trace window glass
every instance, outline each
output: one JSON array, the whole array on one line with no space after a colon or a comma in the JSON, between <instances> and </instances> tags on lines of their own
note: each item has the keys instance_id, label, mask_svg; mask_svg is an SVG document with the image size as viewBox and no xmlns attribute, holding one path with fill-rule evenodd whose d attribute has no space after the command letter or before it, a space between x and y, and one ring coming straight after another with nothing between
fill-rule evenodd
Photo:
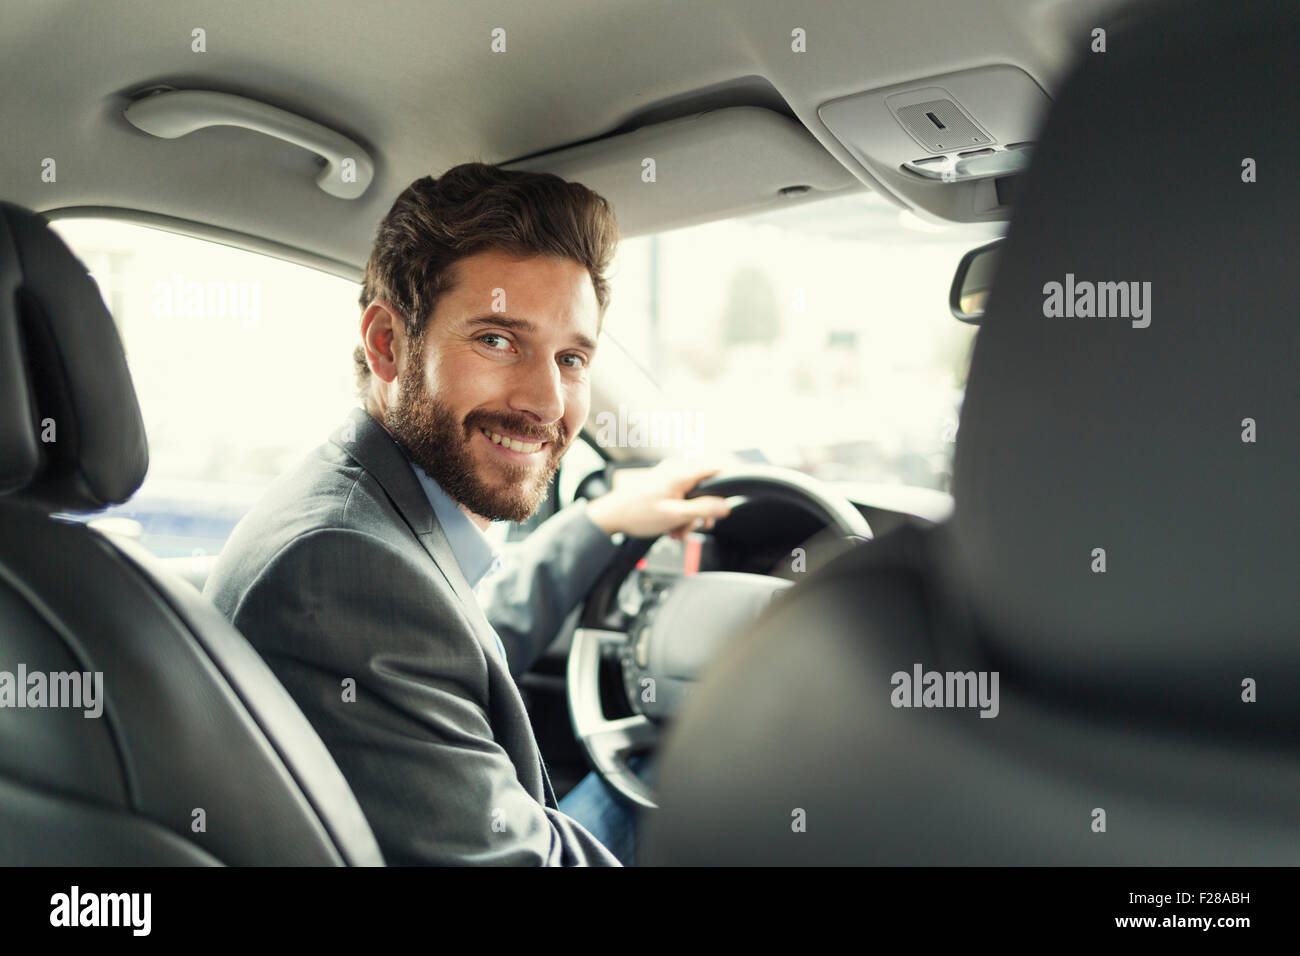
<instances>
[{"instance_id":1,"label":"window glass","mask_svg":"<svg viewBox=\"0 0 1300 956\"><path fill-rule=\"evenodd\" d=\"M215 555L239 518L257 500L270 481L323 441L356 402L350 354L358 333L357 284L313 269L206 241L113 220L60 219L52 225L87 266L118 325L149 438L150 466L143 486L131 501L102 513L137 524L142 544L159 557Z\"/></svg>"},{"instance_id":2,"label":"window glass","mask_svg":"<svg viewBox=\"0 0 1300 956\"><path fill-rule=\"evenodd\" d=\"M861 193L793 206L788 209L624 240L614 264L612 298L604 328L638 359L671 399L673 408L624 408L600 435L601 444L653 444L671 451L731 451L745 459L792 467L831 481L898 484L948 490L951 454L975 329L954 319L947 304L951 280L961 255L1002 232L1006 224L941 227L902 212L874 193Z\"/></svg>"}]
</instances>

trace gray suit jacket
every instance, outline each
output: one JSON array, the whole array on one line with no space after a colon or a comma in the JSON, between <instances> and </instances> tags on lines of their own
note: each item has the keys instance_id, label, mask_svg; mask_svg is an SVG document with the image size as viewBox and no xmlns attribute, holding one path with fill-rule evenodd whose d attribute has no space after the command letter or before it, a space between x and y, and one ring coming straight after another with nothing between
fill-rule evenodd
<instances>
[{"instance_id":1,"label":"gray suit jacket","mask_svg":"<svg viewBox=\"0 0 1300 956\"><path fill-rule=\"evenodd\" d=\"M498 653L491 625L485 617L403 452L374 418L358 406L337 433L277 482L234 529L203 591L261 653L323 739L358 798L389 864L466 864L617 865L617 859L580 825L558 811L519 690ZM612 557L617 547L576 502L539 526L521 548L516 546L492 587L504 624L501 637L514 668L526 669Z\"/></svg>"}]
</instances>

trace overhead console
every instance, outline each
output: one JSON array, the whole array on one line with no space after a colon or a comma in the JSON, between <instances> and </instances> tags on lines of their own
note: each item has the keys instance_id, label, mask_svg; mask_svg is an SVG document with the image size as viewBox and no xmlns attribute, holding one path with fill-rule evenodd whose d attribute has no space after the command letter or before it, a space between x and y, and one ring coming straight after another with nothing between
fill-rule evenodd
<instances>
[{"instance_id":1,"label":"overhead console","mask_svg":"<svg viewBox=\"0 0 1300 956\"><path fill-rule=\"evenodd\" d=\"M1009 219L1016 176L1028 164L1039 126L1051 101L1033 79L1016 67L1000 65L955 72L839 98L821 105L817 113L830 132L879 180L912 205L948 220L961 221Z\"/></svg>"}]
</instances>

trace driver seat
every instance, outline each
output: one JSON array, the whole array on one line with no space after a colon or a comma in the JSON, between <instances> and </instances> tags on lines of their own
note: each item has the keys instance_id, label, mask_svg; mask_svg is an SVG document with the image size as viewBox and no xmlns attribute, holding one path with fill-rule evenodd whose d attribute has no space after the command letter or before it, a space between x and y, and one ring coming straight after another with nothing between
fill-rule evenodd
<instances>
[{"instance_id":1,"label":"driver seat","mask_svg":"<svg viewBox=\"0 0 1300 956\"><path fill-rule=\"evenodd\" d=\"M5 865L383 865L381 852L355 798L319 737L266 665L235 629L189 585L170 574L140 547L54 513L93 512L131 497L146 474L148 455L142 419L117 330L86 270L37 213L0 202L0 841ZM38 697L36 675L88 675L88 700L64 684L59 701L79 706L50 707L57 681L49 678Z\"/></svg>"},{"instance_id":2,"label":"driver seat","mask_svg":"<svg viewBox=\"0 0 1300 956\"><path fill-rule=\"evenodd\" d=\"M938 529L897 531L840 556L796 588L714 664L667 739L658 772L661 813L649 819L642 862L651 864L1294 865L1300 862L1300 586L1300 498L1295 483L1300 429L1300 282L1295 264L1300 127L1277 119L1300 111L1300 12L1292 4L1158 3L1108 30L1108 53L1084 53L1047 122L1014 213L974 355L956 449L953 517ZM1145 304L1115 317L1049 317L1049 282L1136 283ZM990 706L970 706L948 674L985 674ZM925 695L928 671L944 676L941 692Z\"/></svg>"}]
</instances>

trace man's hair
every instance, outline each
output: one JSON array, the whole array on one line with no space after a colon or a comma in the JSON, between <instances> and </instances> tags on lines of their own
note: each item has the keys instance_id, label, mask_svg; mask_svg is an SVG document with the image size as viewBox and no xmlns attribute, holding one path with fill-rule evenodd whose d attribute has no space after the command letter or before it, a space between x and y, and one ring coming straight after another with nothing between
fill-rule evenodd
<instances>
[{"instance_id":1,"label":"man's hair","mask_svg":"<svg viewBox=\"0 0 1300 956\"><path fill-rule=\"evenodd\" d=\"M606 275L618 242L618 226L610 203L587 187L547 173L509 171L484 163L467 163L450 168L438 179L428 176L416 180L400 194L380 225L366 268L359 302L363 311L375 298L383 298L402 319L412 348L418 349L437 300L454 286L453 266L459 260L488 249L518 256L547 256L575 261L586 268L591 277L599 307L598 332L609 302L610 292ZM370 374L363 345L353 351L358 388L363 397L369 390Z\"/></svg>"}]
</instances>

